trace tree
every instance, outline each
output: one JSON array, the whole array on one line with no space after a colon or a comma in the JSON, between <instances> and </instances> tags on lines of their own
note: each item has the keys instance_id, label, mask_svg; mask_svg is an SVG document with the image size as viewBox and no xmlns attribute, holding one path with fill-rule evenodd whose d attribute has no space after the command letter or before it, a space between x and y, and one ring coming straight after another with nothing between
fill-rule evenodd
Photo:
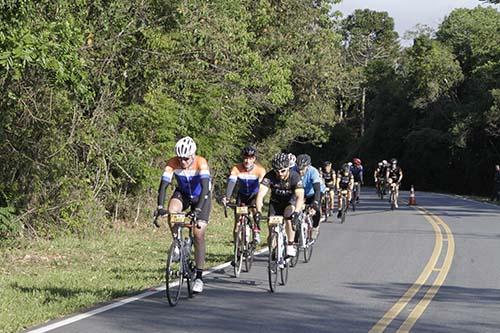
<instances>
[{"instance_id":1,"label":"tree","mask_svg":"<svg viewBox=\"0 0 500 333\"><path fill-rule=\"evenodd\" d=\"M358 73L359 77L359 84L361 91L361 105L360 116L361 136L364 136L365 128L366 89L363 71L368 67L369 63L373 61L384 60L389 61L394 60L397 55L399 46L397 41L398 35L394 30L394 22L387 12L379 12L366 9L362 10L358 9L342 21L342 29L344 37L344 44L350 64L354 67L353 73ZM354 69L359 67L361 71Z\"/></svg>"}]
</instances>

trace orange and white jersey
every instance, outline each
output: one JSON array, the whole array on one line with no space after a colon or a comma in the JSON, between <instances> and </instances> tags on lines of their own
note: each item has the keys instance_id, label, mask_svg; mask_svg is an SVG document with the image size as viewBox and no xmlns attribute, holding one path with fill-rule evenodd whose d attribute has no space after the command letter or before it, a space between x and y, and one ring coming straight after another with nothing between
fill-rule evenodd
<instances>
[{"instance_id":1,"label":"orange and white jersey","mask_svg":"<svg viewBox=\"0 0 500 333\"><path fill-rule=\"evenodd\" d=\"M245 196L250 196L256 194L258 191L260 182L266 174L266 170L259 164L255 163L253 168L247 171L243 163L239 163L232 168L231 173L229 177L229 182L238 182L239 188L238 193Z\"/></svg>"},{"instance_id":2,"label":"orange and white jersey","mask_svg":"<svg viewBox=\"0 0 500 333\"><path fill-rule=\"evenodd\" d=\"M196 155L192 164L188 168L184 169L181 166L181 160L177 157L173 157L168 161L163 174L162 179L170 183L172 182L172 178L175 177L178 189L182 194L191 198L199 197L202 189L201 182L202 179L210 179L210 173L208 164L205 158Z\"/></svg>"}]
</instances>

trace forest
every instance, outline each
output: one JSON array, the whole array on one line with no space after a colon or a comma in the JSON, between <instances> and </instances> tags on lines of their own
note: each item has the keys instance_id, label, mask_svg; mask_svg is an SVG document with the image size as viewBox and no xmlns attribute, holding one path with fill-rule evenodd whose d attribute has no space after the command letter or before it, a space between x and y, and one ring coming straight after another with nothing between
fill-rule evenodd
<instances>
[{"instance_id":1,"label":"forest","mask_svg":"<svg viewBox=\"0 0 500 333\"><path fill-rule=\"evenodd\" d=\"M326 158L337 165L359 156L369 174L379 160L397 158L405 173L403 189L413 183L417 189L469 194L490 195L494 166L500 162L500 15L498 10L479 1L475 9L454 9L434 30L422 25L411 32L412 46L402 48L390 14L362 8L344 16L332 9L335 0L243 0L239 1L167 0L50 0L0 1L0 241L23 236L49 237L59 233L83 233L118 220L136 219L141 214L150 216L165 161L174 155L175 140L189 134L198 144L198 153L209 160L217 194L222 192L231 165L239 160L240 149L250 143L258 148L264 166L276 151L309 152L317 166Z\"/></svg>"}]
</instances>

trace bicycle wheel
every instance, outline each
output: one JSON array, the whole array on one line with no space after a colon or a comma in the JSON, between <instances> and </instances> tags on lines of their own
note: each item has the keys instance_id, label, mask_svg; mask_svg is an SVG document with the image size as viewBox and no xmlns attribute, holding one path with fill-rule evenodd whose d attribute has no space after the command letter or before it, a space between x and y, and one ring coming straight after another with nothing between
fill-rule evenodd
<instances>
[{"instance_id":1,"label":"bicycle wheel","mask_svg":"<svg viewBox=\"0 0 500 333\"><path fill-rule=\"evenodd\" d=\"M244 226L240 221L236 235L236 237L234 243L234 253L233 257L234 267L234 275L236 278L240 275L242 267L245 247L245 243Z\"/></svg>"},{"instance_id":2,"label":"bicycle wheel","mask_svg":"<svg viewBox=\"0 0 500 333\"><path fill-rule=\"evenodd\" d=\"M168 301L171 306L175 306L178 302L180 295L181 288L183 283L184 271L182 263L184 258L183 257L183 253L180 242L176 239L171 245L167 259L165 275L166 283L166 293Z\"/></svg>"},{"instance_id":3,"label":"bicycle wheel","mask_svg":"<svg viewBox=\"0 0 500 333\"><path fill-rule=\"evenodd\" d=\"M343 203L341 217L341 224L344 224L346 218L347 210L347 198L344 197L343 199Z\"/></svg>"},{"instance_id":4,"label":"bicycle wheel","mask_svg":"<svg viewBox=\"0 0 500 333\"><path fill-rule=\"evenodd\" d=\"M391 210L394 210L395 208L395 196L394 191L391 190L390 196Z\"/></svg>"},{"instance_id":5,"label":"bicycle wheel","mask_svg":"<svg viewBox=\"0 0 500 333\"><path fill-rule=\"evenodd\" d=\"M351 206L353 213L356 209L356 199L357 193L355 190L352 195L351 202Z\"/></svg>"},{"instance_id":6,"label":"bicycle wheel","mask_svg":"<svg viewBox=\"0 0 500 333\"><path fill-rule=\"evenodd\" d=\"M193 258L189 257L190 258L185 258L185 266L186 268L184 272L184 277L186 281L187 285L188 293L189 298L192 298L194 294L193 289L193 282L195 278L196 270L195 264L193 260Z\"/></svg>"},{"instance_id":7,"label":"bicycle wheel","mask_svg":"<svg viewBox=\"0 0 500 333\"><path fill-rule=\"evenodd\" d=\"M304 259L305 263L308 263L310 260L312 256L313 250L313 245L312 240L308 240L306 247L305 249L304 247Z\"/></svg>"},{"instance_id":8,"label":"bicycle wheel","mask_svg":"<svg viewBox=\"0 0 500 333\"><path fill-rule=\"evenodd\" d=\"M244 252L245 270L247 272L249 272L252 266L254 257L255 245L255 239L252 238L252 241L246 244L246 248ZM246 228L247 240L249 235L253 235L252 229L249 224L248 216L245 224Z\"/></svg>"},{"instance_id":9,"label":"bicycle wheel","mask_svg":"<svg viewBox=\"0 0 500 333\"><path fill-rule=\"evenodd\" d=\"M268 277L270 289L271 292L275 292L277 287L278 269L278 265L277 260L278 256L277 249L277 234L274 230L270 230L271 234L269 238L268 266Z\"/></svg>"}]
</instances>

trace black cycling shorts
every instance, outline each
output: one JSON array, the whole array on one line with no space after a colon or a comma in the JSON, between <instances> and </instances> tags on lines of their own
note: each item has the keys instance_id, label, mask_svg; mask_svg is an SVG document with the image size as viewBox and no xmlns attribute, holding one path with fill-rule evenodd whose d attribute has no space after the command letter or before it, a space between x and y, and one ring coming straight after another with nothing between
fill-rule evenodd
<instances>
[{"instance_id":1,"label":"black cycling shorts","mask_svg":"<svg viewBox=\"0 0 500 333\"><path fill-rule=\"evenodd\" d=\"M238 193L238 195L236 201L238 205L244 204L246 206L255 206L256 204L256 198L257 194L255 194L249 195L249 196Z\"/></svg>"},{"instance_id":2,"label":"black cycling shorts","mask_svg":"<svg viewBox=\"0 0 500 333\"><path fill-rule=\"evenodd\" d=\"M183 211L189 208L192 210L194 210L198 203L200 197L192 198L188 197L190 196L183 195L177 187L171 197L181 201L183 206L182 209ZM198 217L199 220L202 220L208 223L211 209L211 194L209 191L208 197L205 203L201 209L201 212Z\"/></svg>"},{"instance_id":3,"label":"black cycling shorts","mask_svg":"<svg viewBox=\"0 0 500 333\"><path fill-rule=\"evenodd\" d=\"M295 200L290 200L288 201L270 201L269 206L269 216L273 216L277 215L279 216L283 216L284 214L285 209L289 206L295 206Z\"/></svg>"}]
</instances>

